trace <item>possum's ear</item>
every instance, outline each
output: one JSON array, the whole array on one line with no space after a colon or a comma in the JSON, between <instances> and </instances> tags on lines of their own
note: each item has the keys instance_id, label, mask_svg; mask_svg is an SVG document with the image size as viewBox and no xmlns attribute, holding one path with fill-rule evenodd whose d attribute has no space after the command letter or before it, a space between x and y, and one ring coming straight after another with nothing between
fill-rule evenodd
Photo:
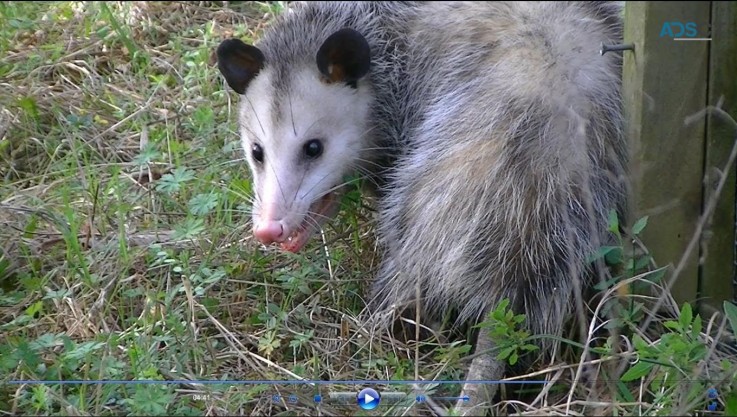
<instances>
[{"instance_id":1,"label":"possum's ear","mask_svg":"<svg viewBox=\"0 0 737 417\"><path fill-rule=\"evenodd\" d=\"M358 32L348 27L335 32L326 39L318 51L316 57L317 66L321 73L332 82L342 82L353 84L368 73L370 64L370 47L365 38Z\"/></svg>"},{"instance_id":2,"label":"possum's ear","mask_svg":"<svg viewBox=\"0 0 737 417\"><path fill-rule=\"evenodd\" d=\"M217 49L217 55L218 67L230 87L239 94L244 94L247 87L250 82L258 73L263 68L265 59L263 54L258 48L246 44L238 39L229 39L222 42Z\"/></svg>"}]
</instances>

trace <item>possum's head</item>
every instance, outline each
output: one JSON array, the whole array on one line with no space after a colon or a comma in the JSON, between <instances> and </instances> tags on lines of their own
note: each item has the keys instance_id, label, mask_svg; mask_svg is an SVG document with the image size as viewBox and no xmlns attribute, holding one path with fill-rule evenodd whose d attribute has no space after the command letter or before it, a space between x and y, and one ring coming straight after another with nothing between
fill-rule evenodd
<instances>
[{"instance_id":1,"label":"possum's head","mask_svg":"<svg viewBox=\"0 0 737 417\"><path fill-rule=\"evenodd\" d=\"M364 37L353 29L342 29L328 36L317 51L307 51L311 58L303 62L271 62L272 57L266 52L235 39L224 40L217 49L218 67L230 87L241 95L239 117L243 147L254 180L253 229L255 237L264 244L280 243L283 250L298 252L325 221L336 215L345 178L354 172L365 146L366 125L371 97L369 84L363 80L370 67L370 48Z\"/></svg>"}]
</instances>

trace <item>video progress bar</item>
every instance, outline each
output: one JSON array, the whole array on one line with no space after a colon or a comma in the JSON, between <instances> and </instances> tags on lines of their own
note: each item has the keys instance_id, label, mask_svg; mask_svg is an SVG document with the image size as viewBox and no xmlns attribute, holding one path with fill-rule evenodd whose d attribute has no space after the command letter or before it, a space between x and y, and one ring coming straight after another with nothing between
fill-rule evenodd
<instances>
[{"instance_id":1,"label":"video progress bar","mask_svg":"<svg viewBox=\"0 0 737 417\"><path fill-rule=\"evenodd\" d=\"M141 384L161 385L178 384L234 385L350 385L403 385L414 384L421 385L444 384L518 384L547 384L551 381L522 381L476 380L439 380L435 381L429 380L410 381L404 380L350 380L336 381L314 380L193 380L11 380L6 382L0 382L0 384L17 385L25 384L30 385L80 385L103 384L126 384L130 385Z\"/></svg>"},{"instance_id":2,"label":"video progress bar","mask_svg":"<svg viewBox=\"0 0 737 417\"><path fill-rule=\"evenodd\" d=\"M430 399L443 402L454 401L462 401L466 402L470 401L470 396L435 396L423 393L412 393L388 391L378 392L381 404L392 405L412 405L418 403L423 403ZM333 405L355 405L358 392L329 392L326 398L327 402Z\"/></svg>"}]
</instances>

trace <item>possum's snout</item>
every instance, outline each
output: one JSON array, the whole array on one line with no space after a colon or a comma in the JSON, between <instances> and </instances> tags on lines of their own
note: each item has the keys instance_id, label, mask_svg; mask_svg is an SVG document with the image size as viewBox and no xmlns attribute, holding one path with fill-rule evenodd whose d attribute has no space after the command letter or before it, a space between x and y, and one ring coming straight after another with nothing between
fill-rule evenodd
<instances>
[{"instance_id":1,"label":"possum's snout","mask_svg":"<svg viewBox=\"0 0 737 417\"><path fill-rule=\"evenodd\" d=\"M285 235L283 226L280 221L271 221L267 220L260 223L254 228L254 235L261 243L268 244L284 240Z\"/></svg>"},{"instance_id":2,"label":"possum's snout","mask_svg":"<svg viewBox=\"0 0 737 417\"><path fill-rule=\"evenodd\" d=\"M264 244L280 243L281 249L295 253L301 250L320 227L337 214L342 191L338 190L326 194L311 205L299 224L290 221L286 218L280 219L275 219L268 213L262 213L259 221L254 224L254 237Z\"/></svg>"}]
</instances>

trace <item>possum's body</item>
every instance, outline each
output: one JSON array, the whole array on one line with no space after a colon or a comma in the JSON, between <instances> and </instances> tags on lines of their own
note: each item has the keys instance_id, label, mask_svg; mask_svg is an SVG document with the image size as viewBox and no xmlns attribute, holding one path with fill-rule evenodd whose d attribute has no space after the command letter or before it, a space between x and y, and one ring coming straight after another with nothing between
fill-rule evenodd
<instances>
[{"instance_id":1,"label":"possum's body","mask_svg":"<svg viewBox=\"0 0 737 417\"><path fill-rule=\"evenodd\" d=\"M254 232L263 243L280 242L285 250L299 251L319 224L333 213L344 176L360 172L376 185L379 198L379 235L383 259L372 296L374 310L410 304L419 283L423 307L429 315L455 308L461 321L475 321L507 297L517 312L526 314L532 332L558 334L578 284L582 285L588 268L584 259L605 242L608 210L624 210L626 149L620 126L619 69L621 57L616 54L599 55L600 44L621 42L620 4L607 2L322 2L305 4L278 18L254 48L226 40L219 50L220 67L229 84L242 95L239 117L255 187ZM364 52L370 48L370 64Z\"/></svg>"}]
</instances>

